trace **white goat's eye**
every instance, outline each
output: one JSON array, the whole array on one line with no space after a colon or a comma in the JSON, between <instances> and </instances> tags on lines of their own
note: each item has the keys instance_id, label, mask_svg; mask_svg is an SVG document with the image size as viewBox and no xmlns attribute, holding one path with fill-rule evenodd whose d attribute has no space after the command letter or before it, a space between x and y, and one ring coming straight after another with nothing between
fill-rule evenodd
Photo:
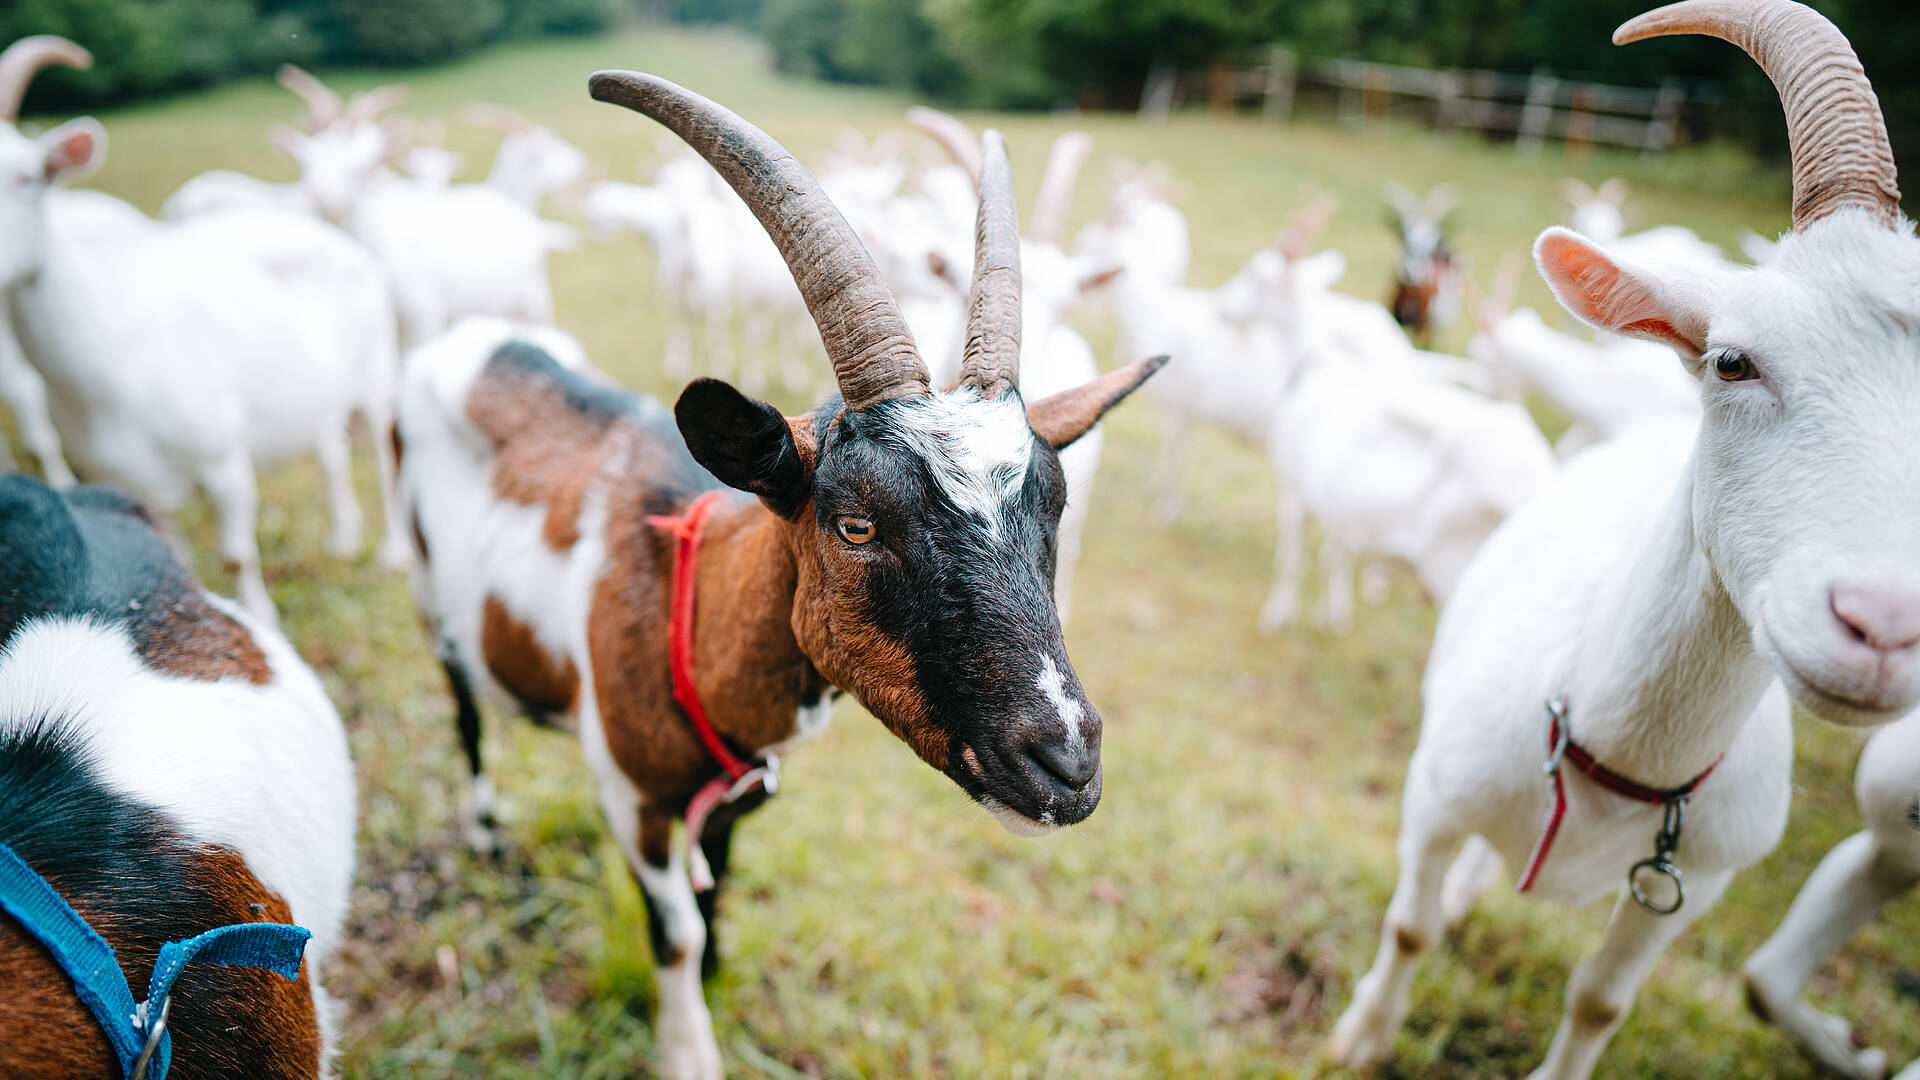
<instances>
[{"instance_id":1,"label":"white goat's eye","mask_svg":"<svg viewBox=\"0 0 1920 1080\"><path fill-rule=\"evenodd\" d=\"M1723 349L1715 352L1712 357L1716 374L1723 381L1729 382L1748 381L1759 377L1759 372L1750 358L1743 353L1732 349Z\"/></svg>"},{"instance_id":2,"label":"white goat's eye","mask_svg":"<svg viewBox=\"0 0 1920 1080\"><path fill-rule=\"evenodd\" d=\"M842 538L849 544L862 545L869 543L877 536L877 529L869 519L851 516L843 516L837 521L838 530Z\"/></svg>"}]
</instances>

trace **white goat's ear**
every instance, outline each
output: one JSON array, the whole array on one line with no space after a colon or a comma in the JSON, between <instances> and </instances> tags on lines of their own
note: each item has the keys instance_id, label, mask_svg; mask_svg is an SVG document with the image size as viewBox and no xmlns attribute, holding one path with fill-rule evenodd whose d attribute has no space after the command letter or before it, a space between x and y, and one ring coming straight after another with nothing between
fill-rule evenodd
<instances>
[{"instance_id":1,"label":"white goat's ear","mask_svg":"<svg viewBox=\"0 0 1920 1080\"><path fill-rule=\"evenodd\" d=\"M1540 272L1562 304L1578 318L1603 330L1667 344L1692 360L1703 353L1711 317L1713 289L1705 278L1680 272L1655 272L1616 260L1600 247L1568 230L1556 227L1543 231L1533 250Z\"/></svg>"},{"instance_id":2,"label":"white goat's ear","mask_svg":"<svg viewBox=\"0 0 1920 1080\"><path fill-rule=\"evenodd\" d=\"M103 165L106 157L106 131L99 122L88 116L67 122L41 136L36 142L42 153L45 179L49 182L60 180L82 180L92 175Z\"/></svg>"},{"instance_id":3,"label":"white goat's ear","mask_svg":"<svg viewBox=\"0 0 1920 1080\"><path fill-rule=\"evenodd\" d=\"M284 123L275 122L269 127L268 140L272 147L290 159L298 161L298 150L306 137Z\"/></svg>"}]
</instances>

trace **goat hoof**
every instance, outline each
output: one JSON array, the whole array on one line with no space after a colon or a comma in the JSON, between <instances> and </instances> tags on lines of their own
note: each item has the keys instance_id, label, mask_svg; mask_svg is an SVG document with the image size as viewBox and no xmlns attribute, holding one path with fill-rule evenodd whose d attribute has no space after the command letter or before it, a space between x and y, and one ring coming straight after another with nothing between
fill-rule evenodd
<instances>
[{"instance_id":1,"label":"goat hoof","mask_svg":"<svg viewBox=\"0 0 1920 1080\"><path fill-rule=\"evenodd\" d=\"M384 569L398 571L409 569L413 562L413 550L404 538L395 538L383 543L378 554L379 565Z\"/></svg>"},{"instance_id":2,"label":"goat hoof","mask_svg":"<svg viewBox=\"0 0 1920 1080\"><path fill-rule=\"evenodd\" d=\"M1290 603L1275 603L1271 602L1264 606L1259 616L1258 629L1263 636L1274 636L1283 631L1292 623L1294 615L1294 605Z\"/></svg>"}]
</instances>

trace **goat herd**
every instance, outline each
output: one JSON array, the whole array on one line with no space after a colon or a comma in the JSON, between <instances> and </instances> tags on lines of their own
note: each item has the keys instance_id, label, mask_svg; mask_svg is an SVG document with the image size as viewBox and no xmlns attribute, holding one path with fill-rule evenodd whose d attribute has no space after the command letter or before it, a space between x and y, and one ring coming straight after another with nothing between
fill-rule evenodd
<instances>
[{"instance_id":1,"label":"goat herd","mask_svg":"<svg viewBox=\"0 0 1920 1080\"><path fill-rule=\"evenodd\" d=\"M316 1076L329 1072L331 1008L314 972L342 936L354 856L355 784L339 716L276 624L254 540L257 467L312 451L327 472L337 553L361 546L347 431L356 414L376 436L387 520L381 560L405 567L449 681L474 784L466 823L477 848L497 848L476 697L574 731L651 920L664 1074L709 1080L723 1071L702 989L733 824L777 789L781 753L820 727L843 690L1013 832L1037 835L1085 820L1102 797L1101 727L1060 633L1106 411L1145 383L1172 423L1158 513L1177 514L1180 447L1190 424L1221 424L1266 448L1278 478L1280 535L1265 627L1296 617L1307 515L1322 526L1328 623L1351 623L1353 580L1386 559L1408 562L1443 609L1424 685L1425 719L1403 794L1400 871L1374 963L1331 1033L1329 1056L1352 1066L1389 1058L1421 956L1509 866L1522 889L1577 903L1619 894L1599 948L1576 968L1540 1077L1587 1077L1659 953L1783 835L1790 796L1790 701L1840 725L1879 725L1857 772L1864 832L1834 848L1745 973L1753 1005L1844 1076L1882 1078L1888 1059L1800 999L1813 968L1920 876L1920 721L1895 722L1920 699L1920 444L1920 264L1876 99L1849 44L1824 17L1790 0L1687 0L1628 22L1615 42L1688 32L1725 38L1752 54L1780 90L1793 148L1793 232L1740 267L1677 226L1622 237L1617 187L1580 193L1575 230L1547 228L1533 255L1560 301L1599 336L1570 335L1509 304L1513 272L1481 302L1469 358L1415 349L1408 337L1460 305L1437 197L1392 193L1405 248L1391 309L1334 292L1343 257L1311 246L1333 203L1313 198L1223 286L1187 287L1187 225L1153 169L1122 176L1107 211L1066 246L1067 203L1088 138L1059 139L1023 234L1002 138L927 109L910 115L953 159L916 177L888 140L846 143L817 180L771 138L722 106L648 74L597 72L591 95L657 119L698 154L666 160L651 186L584 180L580 151L507 111L469 114L508 131L490 179L462 185L432 129L379 117L399 96L384 88L345 102L308 74L283 70L306 115L273 139L301 168L294 185L210 172L180 189L157 224L114 198L65 186L102 162L105 130L84 118L31 138L10 123L36 70L90 61L71 41L29 37L0 53L0 388L51 487L15 473L0 488L0 1076ZM672 326L661 365L677 378L706 367L669 409L614 386L552 322L546 254L578 239L540 209L567 194L597 234L627 227L650 238ZM210 595L181 564L167 518L197 488L210 495L241 603ZM1067 317L1091 289L1109 292L1125 356L1105 374ZM794 418L753 397L776 374L797 391L811 383L813 326L835 377L820 406ZM1518 400L1529 388L1574 418L1556 456Z\"/></svg>"}]
</instances>

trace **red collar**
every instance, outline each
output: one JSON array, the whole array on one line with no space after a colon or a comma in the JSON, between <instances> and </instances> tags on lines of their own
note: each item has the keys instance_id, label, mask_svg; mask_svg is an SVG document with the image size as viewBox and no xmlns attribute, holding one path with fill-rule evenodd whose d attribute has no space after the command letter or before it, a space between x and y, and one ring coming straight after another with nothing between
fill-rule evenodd
<instances>
[{"instance_id":1,"label":"red collar","mask_svg":"<svg viewBox=\"0 0 1920 1080\"><path fill-rule=\"evenodd\" d=\"M1572 738L1568 701L1564 694L1547 702L1549 752L1545 768L1554 788L1554 802L1516 889L1523 893L1531 889L1555 841L1567 807L1562 764L1568 762L1605 789L1621 797L1651 805L1661 806L1667 810L1652 858L1636 864L1629 872L1629 886L1638 901L1656 914L1669 914L1681 905L1680 875L1670 860L1678 846L1685 805L1699 785L1715 771L1724 754L1686 784L1668 790L1643 784L1605 767ZM1674 882L1675 898L1671 907L1650 902L1636 879L1643 868L1668 877Z\"/></svg>"},{"instance_id":2,"label":"red collar","mask_svg":"<svg viewBox=\"0 0 1920 1080\"><path fill-rule=\"evenodd\" d=\"M713 810L761 787L771 794L778 788L779 757L769 752L760 764L750 765L734 753L714 727L699 696L693 677L693 623L699 555L707 517L725 493L717 488L697 496L681 516L648 516L648 525L674 532L676 544L668 638L670 671L674 696L699 740L724 772L702 786L690 801L685 816L688 871L696 892L711 889L715 883L699 842L705 822Z\"/></svg>"}]
</instances>

